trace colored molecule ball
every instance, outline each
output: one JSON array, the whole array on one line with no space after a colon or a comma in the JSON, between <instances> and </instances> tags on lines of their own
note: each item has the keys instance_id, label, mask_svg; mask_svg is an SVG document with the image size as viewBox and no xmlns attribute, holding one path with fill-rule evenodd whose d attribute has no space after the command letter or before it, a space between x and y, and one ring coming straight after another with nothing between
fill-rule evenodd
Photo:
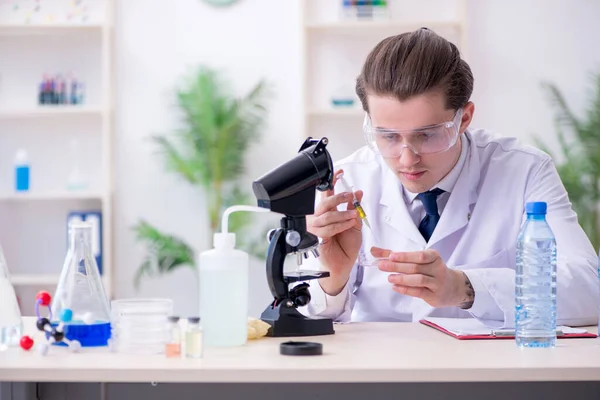
<instances>
[{"instance_id":1,"label":"colored molecule ball","mask_svg":"<svg viewBox=\"0 0 600 400\"><path fill-rule=\"evenodd\" d=\"M23 336L20 340L20 347L25 350L30 350L34 343L33 339L31 337L27 336Z\"/></svg>"},{"instance_id":2,"label":"colored molecule ball","mask_svg":"<svg viewBox=\"0 0 600 400\"><path fill-rule=\"evenodd\" d=\"M63 322L71 322L73 315L73 314L72 310L68 309L63 309L60 314L60 320Z\"/></svg>"},{"instance_id":3,"label":"colored molecule ball","mask_svg":"<svg viewBox=\"0 0 600 400\"><path fill-rule=\"evenodd\" d=\"M42 355L45 356L48 354L49 350L50 347L48 343L40 343L37 347L38 352Z\"/></svg>"},{"instance_id":4,"label":"colored molecule ball","mask_svg":"<svg viewBox=\"0 0 600 400\"><path fill-rule=\"evenodd\" d=\"M40 291L36 296L36 300L39 300L42 306L47 306L49 305L51 301L51 297L49 293L46 291Z\"/></svg>"},{"instance_id":5,"label":"colored molecule ball","mask_svg":"<svg viewBox=\"0 0 600 400\"><path fill-rule=\"evenodd\" d=\"M50 325L50 321L46 318L39 318L36 322L36 326L38 330L43 331L45 330L45 326L48 325Z\"/></svg>"},{"instance_id":6,"label":"colored molecule ball","mask_svg":"<svg viewBox=\"0 0 600 400\"><path fill-rule=\"evenodd\" d=\"M82 315L82 321L86 324L90 325L93 324L94 320L94 317L92 313L88 312Z\"/></svg>"},{"instance_id":7,"label":"colored molecule ball","mask_svg":"<svg viewBox=\"0 0 600 400\"><path fill-rule=\"evenodd\" d=\"M53 338L55 342L61 342L65 336L63 331L58 330L55 328L53 328L50 333L50 334Z\"/></svg>"},{"instance_id":8,"label":"colored molecule ball","mask_svg":"<svg viewBox=\"0 0 600 400\"><path fill-rule=\"evenodd\" d=\"M69 349L70 351L75 353L79 351L79 349L80 351L82 346L80 342L76 340L71 340L69 345Z\"/></svg>"}]
</instances>

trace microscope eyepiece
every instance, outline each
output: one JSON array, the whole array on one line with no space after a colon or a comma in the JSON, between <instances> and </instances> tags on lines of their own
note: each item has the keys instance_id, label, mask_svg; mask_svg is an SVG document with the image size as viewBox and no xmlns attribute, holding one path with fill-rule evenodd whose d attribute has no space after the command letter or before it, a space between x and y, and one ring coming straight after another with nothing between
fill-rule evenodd
<instances>
[{"instance_id":1,"label":"microscope eyepiece","mask_svg":"<svg viewBox=\"0 0 600 400\"><path fill-rule=\"evenodd\" d=\"M273 212L291 216L306 216L314 213L314 205L316 196L315 189L321 191L332 189L333 175L333 163L330 155L326 149L328 138L317 140L309 137L303 144L295 157L264 175L253 182L253 189L259 207L267 208Z\"/></svg>"}]
</instances>

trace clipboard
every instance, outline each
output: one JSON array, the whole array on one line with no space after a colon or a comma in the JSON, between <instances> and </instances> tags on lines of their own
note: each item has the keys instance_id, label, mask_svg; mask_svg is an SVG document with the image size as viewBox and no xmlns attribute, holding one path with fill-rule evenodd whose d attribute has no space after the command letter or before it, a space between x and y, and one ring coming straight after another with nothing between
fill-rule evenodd
<instances>
[{"instance_id":1,"label":"clipboard","mask_svg":"<svg viewBox=\"0 0 600 400\"><path fill-rule=\"evenodd\" d=\"M422 319L418 322L435 329L459 340L482 340L505 339L515 339L515 329L495 329L485 325L484 323L474 318L435 318L431 317ZM585 328L575 328L564 326L557 326L557 339L580 338L597 338L598 335L587 331Z\"/></svg>"}]
</instances>

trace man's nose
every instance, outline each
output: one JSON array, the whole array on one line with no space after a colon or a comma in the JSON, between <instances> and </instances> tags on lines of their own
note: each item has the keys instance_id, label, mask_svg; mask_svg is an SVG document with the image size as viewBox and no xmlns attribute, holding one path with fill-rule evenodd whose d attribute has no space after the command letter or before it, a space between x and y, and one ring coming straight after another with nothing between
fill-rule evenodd
<instances>
[{"instance_id":1,"label":"man's nose","mask_svg":"<svg viewBox=\"0 0 600 400\"><path fill-rule=\"evenodd\" d=\"M403 166L408 167L412 166L416 164L420 161L420 156L414 152L411 148L407 146L403 146L401 153L399 157L399 161Z\"/></svg>"}]
</instances>

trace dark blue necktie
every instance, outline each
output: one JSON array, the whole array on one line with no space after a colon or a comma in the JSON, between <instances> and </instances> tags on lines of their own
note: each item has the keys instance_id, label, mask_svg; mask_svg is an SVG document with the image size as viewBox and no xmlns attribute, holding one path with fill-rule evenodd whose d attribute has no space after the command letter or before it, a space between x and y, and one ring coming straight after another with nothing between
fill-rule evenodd
<instances>
[{"instance_id":1,"label":"dark blue necktie","mask_svg":"<svg viewBox=\"0 0 600 400\"><path fill-rule=\"evenodd\" d=\"M421 201L424 207L426 214L419 226L419 230L427 242L428 242L440 218L437 203L437 197L444 192L442 189L437 188L426 192L418 194L417 196Z\"/></svg>"}]
</instances>

